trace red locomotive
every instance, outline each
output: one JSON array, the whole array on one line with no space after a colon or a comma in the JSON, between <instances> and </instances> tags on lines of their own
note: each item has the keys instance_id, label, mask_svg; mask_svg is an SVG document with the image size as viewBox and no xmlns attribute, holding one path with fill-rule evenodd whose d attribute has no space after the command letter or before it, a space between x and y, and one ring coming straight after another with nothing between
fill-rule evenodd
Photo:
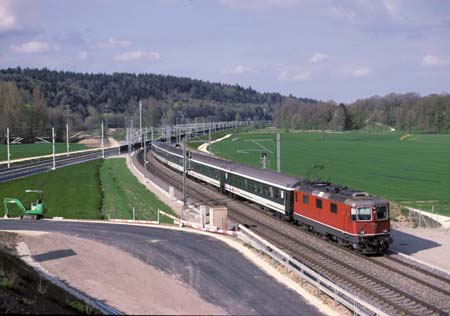
<instances>
[{"instance_id":1,"label":"red locomotive","mask_svg":"<svg viewBox=\"0 0 450 316\"><path fill-rule=\"evenodd\" d=\"M310 229L327 236L336 241L342 244L348 245L365 253L376 253L386 251L392 241L390 236L389 203L385 200L372 196L367 193L333 185L329 183L319 183L309 182L304 185L298 186L294 194L294 207L293 218L297 221L307 225Z\"/></svg>"}]
</instances>

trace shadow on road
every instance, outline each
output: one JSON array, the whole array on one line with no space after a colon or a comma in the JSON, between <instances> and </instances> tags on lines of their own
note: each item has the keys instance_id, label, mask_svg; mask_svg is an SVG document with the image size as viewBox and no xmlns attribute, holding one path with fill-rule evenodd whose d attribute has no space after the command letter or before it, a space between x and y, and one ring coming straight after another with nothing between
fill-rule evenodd
<instances>
[{"instance_id":1,"label":"shadow on road","mask_svg":"<svg viewBox=\"0 0 450 316\"><path fill-rule=\"evenodd\" d=\"M433 248L443 246L438 243L431 240L426 239L407 233L395 230L392 230L391 235L394 240L391 246L392 249L409 255L425 250Z\"/></svg>"},{"instance_id":2,"label":"shadow on road","mask_svg":"<svg viewBox=\"0 0 450 316\"><path fill-rule=\"evenodd\" d=\"M38 262L42 262L52 260L78 255L71 249L65 249L63 250L57 250L37 255L32 256L33 259Z\"/></svg>"}]
</instances>

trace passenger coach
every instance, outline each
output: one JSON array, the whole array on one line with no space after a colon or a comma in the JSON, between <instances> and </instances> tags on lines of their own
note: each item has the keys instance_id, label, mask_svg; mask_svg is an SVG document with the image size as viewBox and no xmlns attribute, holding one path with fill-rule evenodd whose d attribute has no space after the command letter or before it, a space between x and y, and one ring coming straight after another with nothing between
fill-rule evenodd
<instances>
[{"instance_id":1,"label":"passenger coach","mask_svg":"<svg viewBox=\"0 0 450 316\"><path fill-rule=\"evenodd\" d=\"M268 170L259 169L213 157L192 153L189 162L187 174L194 178L201 180L219 188L222 192L226 192L255 202L269 209L277 212L288 217L292 216L293 210L293 202L295 187L301 183L301 179L272 172ZM160 142L153 142L152 147L153 153L157 159L175 169L182 172L182 150Z\"/></svg>"}]
</instances>

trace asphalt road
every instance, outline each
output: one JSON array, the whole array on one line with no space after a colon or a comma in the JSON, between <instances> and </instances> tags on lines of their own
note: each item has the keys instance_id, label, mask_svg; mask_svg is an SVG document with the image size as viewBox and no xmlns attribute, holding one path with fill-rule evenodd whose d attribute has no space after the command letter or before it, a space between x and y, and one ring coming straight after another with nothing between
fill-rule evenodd
<instances>
[{"instance_id":1,"label":"asphalt road","mask_svg":"<svg viewBox=\"0 0 450 316\"><path fill-rule=\"evenodd\" d=\"M127 252L141 261L177 278L188 286L196 290L203 299L221 308L231 314L280 315L320 315L319 310L305 301L302 297L259 269L236 250L228 246L221 241L208 236L159 228L93 223L60 222L54 221L0 220L0 230L27 230L57 232L93 240L116 247Z\"/></svg>"}]
</instances>

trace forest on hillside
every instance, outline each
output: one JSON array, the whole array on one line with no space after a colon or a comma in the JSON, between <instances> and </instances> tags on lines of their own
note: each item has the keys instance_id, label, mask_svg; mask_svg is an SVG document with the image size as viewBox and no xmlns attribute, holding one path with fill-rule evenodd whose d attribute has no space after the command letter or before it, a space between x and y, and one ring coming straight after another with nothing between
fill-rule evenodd
<instances>
[{"instance_id":1,"label":"forest on hillside","mask_svg":"<svg viewBox=\"0 0 450 316\"><path fill-rule=\"evenodd\" d=\"M157 126L164 124L171 124L192 122L197 119L201 121L261 120L271 120L274 109L284 99L279 93L259 93L250 87L246 88L236 85L230 85L164 75L119 73L109 74L88 74L44 69L10 68L0 70L0 131L8 127L14 132L30 140L43 129L47 129L52 126L63 128L67 122L77 130L97 128L102 121L108 121L109 127L123 127L131 120L137 122L138 104L142 100L143 110L143 120L146 125ZM304 98L304 102L315 102Z\"/></svg>"},{"instance_id":2,"label":"forest on hillside","mask_svg":"<svg viewBox=\"0 0 450 316\"><path fill-rule=\"evenodd\" d=\"M137 124L138 104L142 100L144 125L153 126L167 124L186 123L196 121L271 120L279 127L289 129L354 130L375 124L406 131L433 133L450 133L450 96L446 94L435 94L423 97L415 93L399 94L390 94L384 97L376 96L356 101L350 104L338 104L332 101L323 102L307 98L287 97L277 93L260 93L250 87L246 88L236 85L230 85L165 75L120 73L108 74L90 74L42 69L10 68L0 70L0 131L3 137L5 129L9 127L12 133L24 137L26 141L31 141L43 131L48 134L49 127L56 127L58 137L63 137L66 122L75 130L98 129L102 121L107 121L109 127L123 127L132 120Z\"/></svg>"}]
</instances>

